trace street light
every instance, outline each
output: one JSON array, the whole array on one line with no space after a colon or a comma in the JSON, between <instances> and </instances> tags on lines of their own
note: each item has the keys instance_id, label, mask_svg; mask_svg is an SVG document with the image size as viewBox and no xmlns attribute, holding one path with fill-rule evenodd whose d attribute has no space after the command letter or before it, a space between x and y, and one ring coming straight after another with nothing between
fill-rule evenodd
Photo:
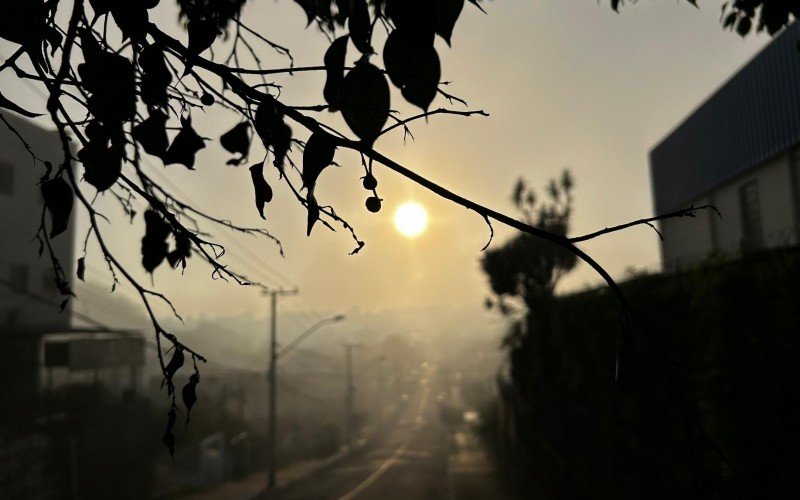
<instances>
[{"instance_id":1,"label":"street light","mask_svg":"<svg viewBox=\"0 0 800 500\"><path fill-rule=\"evenodd\" d=\"M277 353L276 357L279 358L287 354L317 330L326 325L346 320L346 315L337 315L332 317L323 319L313 325Z\"/></svg>"},{"instance_id":2,"label":"street light","mask_svg":"<svg viewBox=\"0 0 800 500\"><path fill-rule=\"evenodd\" d=\"M345 315L337 315L332 317L323 319L317 322L296 338L282 350L276 351L274 320L273 324L269 373L270 414L269 423L269 453L268 490L274 489L276 485L276 446L277 420L276 416L277 398L277 361L279 357L284 356L296 347L317 330L326 325L346 320ZM275 310L273 306L273 319Z\"/></svg>"}]
</instances>

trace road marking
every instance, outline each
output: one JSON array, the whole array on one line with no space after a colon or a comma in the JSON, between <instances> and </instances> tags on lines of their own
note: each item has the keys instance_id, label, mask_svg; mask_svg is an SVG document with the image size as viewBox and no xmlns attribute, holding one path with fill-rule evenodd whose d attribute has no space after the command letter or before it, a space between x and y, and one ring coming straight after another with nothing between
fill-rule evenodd
<instances>
[{"instance_id":1,"label":"road marking","mask_svg":"<svg viewBox=\"0 0 800 500\"><path fill-rule=\"evenodd\" d=\"M427 406L428 395L430 391L429 386L425 386L417 416L415 420L416 422L415 426L404 440L399 448L376 470L365 480L348 493L338 499L341 500L352 500L364 491L375 482L396 463L402 454L404 453L416 431L424 421L421 417Z\"/></svg>"}]
</instances>

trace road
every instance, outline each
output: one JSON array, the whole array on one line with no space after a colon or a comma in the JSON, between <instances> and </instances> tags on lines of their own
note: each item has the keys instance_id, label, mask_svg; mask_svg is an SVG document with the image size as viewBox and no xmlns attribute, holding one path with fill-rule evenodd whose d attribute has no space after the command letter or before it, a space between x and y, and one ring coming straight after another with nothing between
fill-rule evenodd
<instances>
[{"instance_id":1,"label":"road","mask_svg":"<svg viewBox=\"0 0 800 500\"><path fill-rule=\"evenodd\" d=\"M429 380L421 380L419 388L400 412L396 424L374 439L371 445L334 465L288 487L264 497L270 500L301 499L363 500L424 499L467 500L489 498L506 498L498 491L493 470L470 430L449 429L440 422L438 406Z\"/></svg>"}]
</instances>

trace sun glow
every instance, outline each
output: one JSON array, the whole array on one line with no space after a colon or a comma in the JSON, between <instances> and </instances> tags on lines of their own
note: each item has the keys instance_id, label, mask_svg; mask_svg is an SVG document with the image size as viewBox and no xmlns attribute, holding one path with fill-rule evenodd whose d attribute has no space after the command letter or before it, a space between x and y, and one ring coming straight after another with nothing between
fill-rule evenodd
<instances>
[{"instance_id":1,"label":"sun glow","mask_svg":"<svg viewBox=\"0 0 800 500\"><path fill-rule=\"evenodd\" d=\"M424 207L418 203L410 201L404 203L398 207L394 214L394 224L398 232L409 238L413 238L418 236L427 229L428 221L428 214Z\"/></svg>"}]
</instances>

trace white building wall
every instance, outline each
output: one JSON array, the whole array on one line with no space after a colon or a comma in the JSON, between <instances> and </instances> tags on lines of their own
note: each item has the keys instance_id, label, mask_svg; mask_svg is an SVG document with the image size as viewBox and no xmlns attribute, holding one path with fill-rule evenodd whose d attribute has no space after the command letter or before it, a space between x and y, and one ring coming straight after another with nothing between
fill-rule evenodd
<instances>
[{"instance_id":1,"label":"white building wall","mask_svg":"<svg viewBox=\"0 0 800 500\"><path fill-rule=\"evenodd\" d=\"M41 164L34 165L30 155L18 138L0 121L0 189L0 281L0 330L21 331L64 328L70 326L69 310L59 314L58 305L62 299L55 286L52 264L46 252L39 259L38 252L39 245L35 237L42 213L43 203L38 183L45 170ZM3 115L20 133L39 157L51 161L55 167L62 162L63 156L57 132L45 130L4 110ZM61 265L70 281L74 281L74 225L72 221L68 230L52 240ZM39 296L51 304L44 304L29 295Z\"/></svg>"},{"instance_id":2,"label":"white building wall","mask_svg":"<svg viewBox=\"0 0 800 500\"><path fill-rule=\"evenodd\" d=\"M715 205L721 214L721 218L711 211L707 211L694 219L684 218L662 221L661 230L665 239L662 245L662 257L665 270L673 270L699 263L713 253L719 253L728 257L740 255L742 250L743 228L739 190L741 186L751 181L756 181L758 186L759 206L764 237L763 248L780 248L798 244L798 235L794 216L793 179L791 168L797 168L792 162L789 152L779 155L739 177L718 187L701 198L688 202L685 206Z\"/></svg>"},{"instance_id":3,"label":"white building wall","mask_svg":"<svg viewBox=\"0 0 800 500\"><path fill-rule=\"evenodd\" d=\"M661 220L660 229L664 239L661 243L662 259L666 271L692 264L707 257L713 250L711 213L704 211L694 218L682 218ZM711 205L709 198L701 198L692 202L696 206Z\"/></svg>"}]
</instances>

